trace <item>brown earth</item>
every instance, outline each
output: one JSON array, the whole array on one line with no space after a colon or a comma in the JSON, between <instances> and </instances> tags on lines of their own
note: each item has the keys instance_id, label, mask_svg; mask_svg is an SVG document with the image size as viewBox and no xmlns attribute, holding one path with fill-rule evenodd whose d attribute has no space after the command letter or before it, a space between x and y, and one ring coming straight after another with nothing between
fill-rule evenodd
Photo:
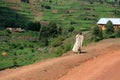
<instances>
[{"instance_id":1,"label":"brown earth","mask_svg":"<svg viewBox=\"0 0 120 80\"><path fill-rule=\"evenodd\" d=\"M70 51L61 57L47 60L43 61L30 65L14 69L8 69L1 71L0 72L0 80L120 80L119 73L120 75L120 68L119 70L120 64L120 49L119 51L120 45L120 39L110 39L108 40L104 40L95 44L95 43L88 46L85 46L83 49L83 53L81 54L75 54L71 51Z\"/></svg>"}]
</instances>

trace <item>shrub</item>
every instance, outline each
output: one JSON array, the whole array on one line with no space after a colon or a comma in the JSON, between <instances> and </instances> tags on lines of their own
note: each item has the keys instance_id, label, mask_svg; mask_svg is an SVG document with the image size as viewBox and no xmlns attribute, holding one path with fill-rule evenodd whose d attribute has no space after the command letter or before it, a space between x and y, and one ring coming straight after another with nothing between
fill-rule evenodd
<instances>
[{"instance_id":1,"label":"shrub","mask_svg":"<svg viewBox=\"0 0 120 80\"><path fill-rule=\"evenodd\" d=\"M41 46L48 46L49 42L47 38L43 38L41 41Z\"/></svg>"},{"instance_id":2,"label":"shrub","mask_svg":"<svg viewBox=\"0 0 120 80\"><path fill-rule=\"evenodd\" d=\"M70 23L71 25L76 24L78 23L74 21L71 21Z\"/></svg>"},{"instance_id":3,"label":"shrub","mask_svg":"<svg viewBox=\"0 0 120 80\"><path fill-rule=\"evenodd\" d=\"M89 3L92 4L95 2L93 0L89 0Z\"/></svg>"},{"instance_id":4,"label":"shrub","mask_svg":"<svg viewBox=\"0 0 120 80\"><path fill-rule=\"evenodd\" d=\"M59 34L57 35L62 34L62 29L63 31L62 27L58 27L58 31L56 32Z\"/></svg>"},{"instance_id":5,"label":"shrub","mask_svg":"<svg viewBox=\"0 0 120 80\"><path fill-rule=\"evenodd\" d=\"M115 33L112 34L107 36L110 38L115 38L116 37Z\"/></svg>"},{"instance_id":6,"label":"shrub","mask_svg":"<svg viewBox=\"0 0 120 80\"><path fill-rule=\"evenodd\" d=\"M63 50L64 49L61 48L57 49L56 53L55 51L56 57L62 56L61 55L63 54Z\"/></svg>"},{"instance_id":7,"label":"shrub","mask_svg":"<svg viewBox=\"0 0 120 80\"><path fill-rule=\"evenodd\" d=\"M44 8L49 9L51 9L51 6L46 5L45 7L44 5Z\"/></svg>"},{"instance_id":8,"label":"shrub","mask_svg":"<svg viewBox=\"0 0 120 80\"><path fill-rule=\"evenodd\" d=\"M48 38L49 37L53 37L51 38L56 37L61 34L62 34L62 28L57 26L57 24L55 22L51 21L48 26L42 26L41 32L40 33L41 35L40 36L44 38L47 37Z\"/></svg>"},{"instance_id":9,"label":"shrub","mask_svg":"<svg viewBox=\"0 0 120 80\"><path fill-rule=\"evenodd\" d=\"M29 0L20 0L27 3L29 3Z\"/></svg>"},{"instance_id":10,"label":"shrub","mask_svg":"<svg viewBox=\"0 0 120 80\"><path fill-rule=\"evenodd\" d=\"M98 41L103 39L103 34L101 29L97 26L93 28L92 35L93 35L92 38L93 40Z\"/></svg>"},{"instance_id":11,"label":"shrub","mask_svg":"<svg viewBox=\"0 0 120 80\"><path fill-rule=\"evenodd\" d=\"M120 37L120 29L118 29L115 33L116 38L117 37Z\"/></svg>"},{"instance_id":12,"label":"shrub","mask_svg":"<svg viewBox=\"0 0 120 80\"><path fill-rule=\"evenodd\" d=\"M39 31L39 30L41 26L39 22L29 22L27 27L26 28L26 29L34 31Z\"/></svg>"},{"instance_id":13,"label":"shrub","mask_svg":"<svg viewBox=\"0 0 120 80\"><path fill-rule=\"evenodd\" d=\"M61 37L59 37L54 40L53 41L52 43L51 43L53 47L56 47L61 45L63 40L63 38Z\"/></svg>"},{"instance_id":14,"label":"shrub","mask_svg":"<svg viewBox=\"0 0 120 80\"><path fill-rule=\"evenodd\" d=\"M107 34L111 34L115 32L114 31L113 25L111 21L107 21L109 22L106 24L106 32Z\"/></svg>"},{"instance_id":15,"label":"shrub","mask_svg":"<svg viewBox=\"0 0 120 80\"><path fill-rule=\"evenodd\" d=\"M120 10L114 10L114 14L116 15L120 15Z\"/></svg>"},{"instance_id":16,"label":"shrub","mask_svg":"<svg viewBox=\"0 0 120 80\"><path fill-rule=\"evenodd\" d=\"M69 29L68 27L68 32L73 32L75 28L74 27L70 27Z\"/></svg>"},{"instance_id":17,"label":"shrub","mask_svg":"<svg viewBox=\"0 0 120 80\"><path fill-rule=\"evenodd\" d=\"M65 44L64 51L64 52L68 51L72 49L72 45L71 44L67 44L66 46Z\"/></svg>"},{"instance_id":18,"label":"shrub","mask_svg":"<svg viewBox=\"0 0 120 80\"><path fill-rule=\"evenodd\" d=\"M48 30L49 28L50 34L53 36L51 37L55 37L57 34L57 24L54 22L50 22L49 26Z\"/></svg>"},{"instance_id":19,"label":"shrub","mask_svg":"<svg viewBox=\"0 0 120 80\"><path fill-rule=\"evenodd\" d=\"M24 49L23 45L19 45L18 49Z\"/></svg>"}]
</instances>

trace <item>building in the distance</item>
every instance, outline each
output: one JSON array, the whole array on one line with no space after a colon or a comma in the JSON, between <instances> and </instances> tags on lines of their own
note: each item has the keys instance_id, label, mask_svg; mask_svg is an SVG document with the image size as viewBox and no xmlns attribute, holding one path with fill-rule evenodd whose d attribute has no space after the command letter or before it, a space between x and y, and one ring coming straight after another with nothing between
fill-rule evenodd
<instances>
[{"instance_id":1,"label":"building in the distance","mask_svg":"<svg viewBox=\"0 0 120 80\"><path fill-rule=\"evenodd\" d=\"M105 24L106 25L110 20L112 23L115 31L116 30L119 28L120 28L120 18L101 18L97 23L98 27L99 27L103 30L107 29L106 28Z\"/></svg>"}]
</instances>

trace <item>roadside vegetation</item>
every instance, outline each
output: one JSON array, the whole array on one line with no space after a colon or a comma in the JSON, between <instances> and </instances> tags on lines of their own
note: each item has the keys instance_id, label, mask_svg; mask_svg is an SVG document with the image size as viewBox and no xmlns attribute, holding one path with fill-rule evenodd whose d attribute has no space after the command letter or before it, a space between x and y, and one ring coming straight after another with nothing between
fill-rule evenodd
<instances>
[{"instance_id":1,"label":"roadside vegetation","mask_svg":"<svg viewBox=\"0 0 120 80\"><path fill-rule=\"evenodd\" d=\"M120 36L120 28L116 29L115 30L111 21L110 21L106 24L106 28L107 29L103 30L97 26L95 26L92 30L92 40L95 41L99 41L104 39L113 38L119 38Z\"/></svg>"},{"instance_id":2,"label":"roadside vegetation","mask_svg":"<svg viewBox=\"0 0 120 80\"><path fill-rule=\"evenodd\" d=\"M34 63L38 61L43 60L50 58L57 57L61 56L64 53L70 50L71 50L75 40L75 35L76 35L78 31L83 31L85 38L84 45L86 45L93 41L97 41L108 38L113 38L120 37L120 28L116 31L112 31L112 27L108 27L106 31L101 31L98 27L94 27L96 26L96 22L102 17L120 17L120 12L119 7L120 9L119 3L114 0L84 0L69 0L69 3L68 0L43 0L45 1L39 0L20 0L23 2L16 3L18 2L11 3L13 2L5 2L2 0L0 2L0 70L7 69L5 68L10 68L22 66ZM25 29L25 32L18 32L12 31L12 32L6 29L7 27L14 28L19 28ZM106 25L110 26L113 24L109 23Z\"/></svg>"}]
</instances>

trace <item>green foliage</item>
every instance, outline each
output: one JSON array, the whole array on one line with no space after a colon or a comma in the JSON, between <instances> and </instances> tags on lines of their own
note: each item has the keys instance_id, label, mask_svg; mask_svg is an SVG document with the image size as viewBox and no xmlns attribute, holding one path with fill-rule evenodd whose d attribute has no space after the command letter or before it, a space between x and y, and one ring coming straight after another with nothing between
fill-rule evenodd
<instances>
[{"instance_id":1,"label":"green foliage","mask_svg":"<svg viewBox=\"0 0 120 80\"><path fill-rule=\"evenodd\" d=\"M27 30L38 31L39 31L41 26L40 23L41 22L29 22L27 27L26 28Z\"/></svg>"},{"instance_id":2,"label":"green foliage","mask_svg":"<svg viewBox=\"0 0 120 80\"><path fill-rule=\"evenodd\" d=\"M70 27L69 29L68 27L68 32L73 32L75 28L74 27Z\"/></svg>"},{"instance_id":3,"label":"green foliage","mask_svg":"<svg viewBox=\"0 0 120 80\"><path fill-rule=\"evenodd\" d=\"M27 3L29 3L29 0L20 0Z\"/></svg>"},{"instance_id":4,"label":"green foliage","mask_svg":"<svg viewBox=\"0 0 120 80\"><path fill-rule=\"evenodd\" d=\"M42 26L41 33L41 37L45 38L46 37L52 37L52 38L56 37L61 34L62 34L62 28L57 26L58 25L54 22L49 22L51 23L47 26Z\"/></svg>"},{"instance_id":5,"label":"green foliage","mask_svg":"<svg viewBox=\"0 0 120 80\"><path fill-rule=\"evenodd\" d=\"M64 52L66 52L72 49L72 45L70 44L66 44L64 48Z\"/></svg>"},{"instance_id":6,"label":"green foliage","mask_svg":"<svg viewBox=\"0 0 120 80\"><path fill-rule=\"evenodd\" d=\"M51 43L53 47L55 47L60 46L63 42L64 38L60 36L57 38L54 39L54 41L53 39Z\"/></svg>"},{"instance_id":7,"label":"green foliage","mask_svg":"<svg viewBox=\"0 0 120 80\"><path fill-rule=\"evenodd\" d=\"M41 46L48 46L49 42L47 38L44 38L40 40L41 44Z\"/></svg>"},{"instance_id":8,"label":"green foliage","mask_svg":"<svg viewBox=\"0 0 120 80\"><path fill-rule=\"evenodd\" d=\"M111 21L108 21L107 25L106 23L106 34L110 34L114 33L114 30L113 25Z\"/></svg>"},{"instance_id":9,"label":"green foliage","mask_svg":"<svg viewBox=\"0 0 120 80\"><path fill-rule=\"evenodd\" d=\"M103 38L102 30L97 26L93 28L92 35L93 35L92 39L96 41L102 40Z\"/></svg>"},{"instance_id":10,"label":"green foliage","mask_svg":"<svg viewBox=\"0 0 120 80\"><path fill-rule=\"evenodd\" d=\"M92 4L95 2L93 0L89 0L89 3Z\"/></svg>"},{"instance_id":11,"label":"green foliage","mask_svg":"<svg viewBox=\"0 0 120 80\"><path fill-rule=\"evenodd\" d=\"M28 19L27 17L22 15L18 13L14 10L11 9L7 7L0 7L1 15L0 14L0 19L1 21L0 26L7 27L22 27L26 26L26 23Z\"/></svg>"},{"instance_id":12,"label":"green foliage","mask_svg":"<svg viewBox=\"0 0 120 80\"><path fill-rule=\"evenodd\" d=\"M28 5L24 3L21 4L17 3L12 3L1 1L0 2L0 22L1 20L0 26L1 28L1 26L5 28L8 27L18 27L25 28L27 24L25 24L32 20L33 16L31 13L31 12L28 7L30 6L24 7L24 9L22 9L22 7ZM22 10L19 10L20 9Z\"/></svg>"},{"instance_id":13,"label":"green foliage","mask_svg":"<svg viewBox=\"0 0 120 80\"><path fill-rule=\"evenodd\" d=\"M56 57L58 57L62 55L63 54L63 50L64 49L61 48L57 49L55 53L56 55Z\"/></svg>"},{"instance_id":14,"label":"green foliage","mask_svg":"<svg viewBox=\"0 0 120 80\"><path fill-rule=\"evenodd\" d=\"M120 27L116 32L115 30L115 35L116 37L120 37Z\"/></svg>"},{"instance_id":15,"label":"green foliage","mask_svg":"<svg viewBox=\"0 0 120 80\"><path fill-rule=\"evenodd\" d=\"M52 22L51 21L48 27L48 31L49 30L52 37L55 37L57 34L57 27L56 23Z\"/></svg>"},{"instance_id":16,"label":"green foliage","mask_svg":"<svg viewBox=\"0 0 120 80\"><path fill-rule=\"evenodd\" d=\"M120 37L120 29L119 28L116 30L115 31L111 22L108 22L107 26L106 24L107 27L105 31L101 31L103 30L98 27L94 27L93 31L92 32L92 39L96 41L97 41L108 38L113 38Z\"/></svg>"},{"instance_id":17,"label":"green foliage","mask_svg":"<svg viewBox=\"0 0 120 80\"><path fill-rule=\"evenodd\" d=\"M114 14L119 17L120 16L120 12L119 7L114 10Z\"/></svg>"}]
</instances>

